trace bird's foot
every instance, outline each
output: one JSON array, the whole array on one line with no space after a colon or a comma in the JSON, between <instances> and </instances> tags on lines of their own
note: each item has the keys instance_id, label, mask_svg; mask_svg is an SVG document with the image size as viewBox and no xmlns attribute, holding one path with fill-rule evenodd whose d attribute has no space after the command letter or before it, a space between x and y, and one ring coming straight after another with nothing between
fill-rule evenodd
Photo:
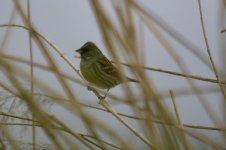
<instances>
[{"instance_id":1,"label":"bird's foot","mask_svg":"<svg viewBox=\"0 0 226 150\"><path fill-rule=\"evenodd\" d=\"M88 85L87 88L88 91L91 91L93 88L92 87Z\"/></svg>"},{"instance_id":2,"label":"bird's foot","mask_svg":"<svg viewBox=\"0 0 226 150\"><path fill-rule=\"evenodd\" d=\"M98 96L99 102L100 105L103 101L105 101L106 96L103 96L100 95Z\"/></svg>"},{"instance_id":3,"label":"bird's foot","mask_svg":"<svg viewBox=\"0 0 226 150\"><path fill-rule=\"evenodd\" d=\"M98 96L99 102L99 104L104 101L109 91L109 90L108 88L104 96Z\"/></svg>"},{"instance_id":4,"label":"bird's foot","mask_svg":"<svg viewBox=\"0 0 226 150\"><path fill-rule=\"evenodd\" d=\"M104 97L102 96L98 96L99 101L100 100L104 100Z\"/></svg>"}]
</instances>

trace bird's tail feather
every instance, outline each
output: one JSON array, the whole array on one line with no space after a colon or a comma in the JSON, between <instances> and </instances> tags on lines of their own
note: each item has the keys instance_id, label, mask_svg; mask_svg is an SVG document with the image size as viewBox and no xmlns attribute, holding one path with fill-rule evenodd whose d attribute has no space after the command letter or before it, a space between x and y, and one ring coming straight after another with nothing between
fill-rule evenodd
<instances>
[{"instance_id":1,"label":"bird's tail feather","mask_svg":"<svg viewBox=\"0 0 226 150\"><path fill-rule=\"evenodd\" d=\"M129 82L134 82L139 83L139 81L135 79L129 78L127 78Z\"/></svg>"}]
</instances>

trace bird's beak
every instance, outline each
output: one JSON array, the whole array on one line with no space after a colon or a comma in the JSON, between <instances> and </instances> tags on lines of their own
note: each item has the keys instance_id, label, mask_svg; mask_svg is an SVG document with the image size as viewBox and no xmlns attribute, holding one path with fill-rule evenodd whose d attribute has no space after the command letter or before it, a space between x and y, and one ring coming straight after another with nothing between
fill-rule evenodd
<instances>
[{"instance_id":1,"label":"bird's beak","mask_svg":"<svg viewBox=\"0 0 226 150\"><path fill-rule=\"evenodd\" d=\"M77 49L79 50L75 50L75 52L80 53L81 53L81 49Z\"/></svg>"}]
</instances>

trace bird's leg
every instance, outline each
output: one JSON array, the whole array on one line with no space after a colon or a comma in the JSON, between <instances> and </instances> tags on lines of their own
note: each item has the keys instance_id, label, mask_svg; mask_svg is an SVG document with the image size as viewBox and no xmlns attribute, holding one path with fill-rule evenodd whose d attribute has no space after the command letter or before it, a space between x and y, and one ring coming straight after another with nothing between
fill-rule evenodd
<instances>
[{"instance_id":1,"label":"bird's leg","mask_svg":"<svg viewBox=\"0 0 226 150\"><path fill-rule=\"evenodd\" d=\"M104 99L105 99L110 89L107 89L107 90L103 98Z\"/></svg>"},{"instance_id":2,"label":"bird's leg","mask_svg":"<svg viewBox=\"0 0 226 150\"><path fill-rule=\"evenodd\" d=\"M107 89L107 90L104 96L103 97L101 96L98 97L100 101L103 101L106 97L110 89ZM100 103L100 102L99 101L99 103Z\"/></svg>"}]
</instances>

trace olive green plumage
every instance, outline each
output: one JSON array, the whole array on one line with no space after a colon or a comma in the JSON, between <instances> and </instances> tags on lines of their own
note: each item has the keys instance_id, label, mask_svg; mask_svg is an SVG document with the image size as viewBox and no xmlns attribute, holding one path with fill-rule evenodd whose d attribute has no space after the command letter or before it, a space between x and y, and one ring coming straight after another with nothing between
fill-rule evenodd
<instances>
[{"instance_id":1,"label":"olive green plumage","mask_svg":"<svg viewBox=\"0 0 226 150\"><path fill-rule=\"evenodd\" d=\"M80 68L82 74L85 79L89 82L100 88L107 89L109 89L121 83L122 83L122 79L120 78L119 73L116 67L104 56L100 50L95 44L91 42L88 42L84 44L80 49L76 50L76 52L80 53L81 57ZM131 82L138 82L138 81L134 79L126 78Z\"/></svg>"}]
</instances>

